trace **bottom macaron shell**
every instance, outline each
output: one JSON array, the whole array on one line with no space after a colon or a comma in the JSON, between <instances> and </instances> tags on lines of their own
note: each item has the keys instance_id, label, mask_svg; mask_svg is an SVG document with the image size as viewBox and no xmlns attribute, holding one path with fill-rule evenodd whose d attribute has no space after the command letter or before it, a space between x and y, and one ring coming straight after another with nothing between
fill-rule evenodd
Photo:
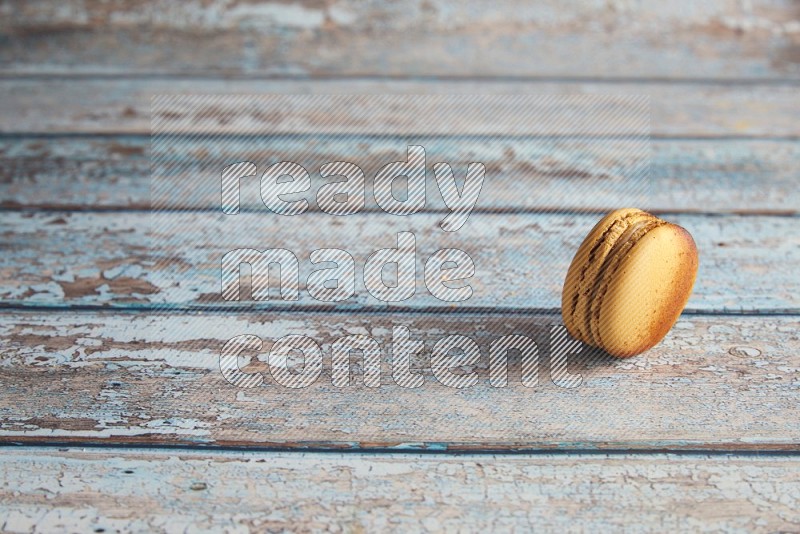
<instances>
[{"instance_id":1,"label":"bottom macaron shell","mask_svg":"<svg viewBox=\"0 0 800 534\"><path fill-rule=\"evenodd\" d=\"M671 224L665 224L650 231L635 244L613 273L605 273L607 287L601 299L592 304L597 307L594 316L600 336L599 345L610 354L620 357L628 357L644 352L661 341L676 322L687 302L692 290L698 269L697 249L691 235L681 227Z\"/></svg>"}]
</instances>

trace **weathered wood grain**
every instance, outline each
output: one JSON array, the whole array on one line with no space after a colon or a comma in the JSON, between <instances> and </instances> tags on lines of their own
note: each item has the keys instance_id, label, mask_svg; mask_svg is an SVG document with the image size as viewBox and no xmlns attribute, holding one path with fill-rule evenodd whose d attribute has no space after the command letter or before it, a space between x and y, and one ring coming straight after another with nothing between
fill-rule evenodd
<instances>
[{"instance_id":1,"label":"weathered wood grain","mask_svg":"<svg viewBox=\"0 0 800 534\"><path fill-rule=\"evenodd\" d=\"M75 136L55 137L21 136L0 138L0 207L8 208L76 210L89 209L148 209L151 198L150 138L143 136ZM680 211L799 214L800 198L796 177L800 174L800 142L773 140L655 140L650 145L650 190L642 207L656 211ZM631 166L622 141L588 142L507 138L489 138L458 142L461 149L446 151L456 172L478 156L487 168L487 182L478 201L478 210L538 210L576 206L607 210L631 201L622 200L625 189L602 191L597 187L583 188L574 186L588 179L599 185L604 177L618 176L620 165ZM187 165L205 160L220 161L220 168L231 161L253 160L262 168L274 161L295 160L302 154L303 164L312 171L324 162L348 158L359 162L386 163L403 144L398 140L369 137L348 140L347 144L332 139L267 136L237 143L187 139L183 145ZM173 204L185 208L219 208L219 192L196 187L196 177L159 177L175 191ZM446 209L439 194L430 194L425 209L438 210ZM243 195L242 202L251 209L261 208L257 195ZM446 138L433 138L422 142L429 149L448 143ZM590 157L595 153L613 154L616 143L619 159ZM378 210L372 194L366 194L367 210ZM436 181L429 175L428 190L436 192ZM367 171L367 189L371 192L373 173ZM359 154L351 154L353 144L359 147ZM314 181L314 191L322 183Z\"/></svg>"},{"instance_id":2,"label":"weathered wood grain","mask_svg":"<svg viewBox=\"0 0 800 534\"><path fill-rule=\"evenodd\" d=\"M112 450L65 450L20 448L1 451L0 468L5 483L0 489L1 528L7 532L52 531L111 532L120 531L323 531L338 532L413 531L489 531L542 530L568 532L631 530L789 532L800 529L800 461L795 457L672 455L607 455L463 456L279 453Z\"/></svg>"},{"instance_id":3,"label":"weathered wood grain","mask_svg":"<svg viewBox=\"0 0 800 534\"><path fill-rule=\"evenodd\" d=\"M308 213L290 218L265 212L245 212L232 218L209 212L166 212L154 216L146 212L5 212L0 215L3 224L0 296L5 305L63 306L68 305L122 306L226 307L232 309L385 309L388 305L372 297L363 287L363 264L374 250L397 246L396 232L409 231L416 235L416 294L409 300L390 304L392 309L552 309L560 307L560 293L565 273L576 249L600 215L474 213L460 231L445 233L438 227L445 214L420 213L405 218L378 212L339 217L321 213ZM793 267L800 261L800 242L794 217L756 216L709 216L678 214L666 217L690 230L701 252L700 271L688 309L695 311L796 311L800 306L800 282ZM221 300L221 255L239 247L286 248L298 256L300 290L299 301L280 301L276 291L268 301L250 301L246 291L241 302ZM319 303L305 291L307 277L314 268L307 256L315 249L334 247L348 251L354 257L356 274L355 296L342 303ZM477 270L469 282L474 292L470 299L459 303L442 302L432 296L424 285L424 263L437 249L458 248L470 254Z\"/></svg>"},{"instance_id":4,"label":"weathered wood grain","mask_svg":"<svg viewBox=\"0 0 800 534\"><path fill-rule=\"evenodd\" d=\"M266 94L270 93L357 94L497 94L649 95L651 110L651 132L654 137L674 136L703 137L736 136L773 138L800 136L800 110L797 105L798 89L795 84L769 85L694 83L685 84L500 81L469 81L331 80L243 80L154 78L150 79L4 79L0 80L0 92L6 96L0 100L0 133L46 133L61 132L128 133L149 134L151 130L150 104L152 96L162 94ZM215 113L196 124L189 122L186 115L161 117L174 121L177 127L210 131L246 131L250 133L272 133L277 121L286 122L279 111L250 116L245 108L232 108L239 111L221 126ZM371 114L369 123L364 125L365 131L383 134L395 132L408 133L410 117L423 117L424 107L417 109L410 105ZM491 117L485 116L470 122L470 133L503 132L506 126ZM563 123L532 123L529 131L547 135L549 127L561 132ZM311 115L306 131L317 134L326 117ZM638 122L632 127L635 134L642 133ZM500 115L511 116L514 110L506 109ZM622 115L615 115L614 120L621 121Z\"/></svg>"},{"instance_id":5,"label":"weathered wood grain","mask_svg":"<svg viewBox=\"0 0 800 534\"><path fill-rule=\"evenodd\" d=\"M479 214L453 240L440 237L437 214L420 215L407 225L376 215L348 218L329 228L319 213L291 229L284 218L269 234L304 260L312 248L338 246L352 251L360 265L372 249L391 246L393 231L413 229L422 255L452 244L471 252L479 270L471 303L481 313L450 313L421 288L412 305L393 313L359 290L348 312L309 311L307 293L294 314L272 301L257 312L164 313L158 307L218 306L214 250L204 248L197 214L175 214L171 245L150 247L147 213L65 213L76 208L141 209L148 207L150 96L162 93L527 93L646 94L651 96L654 188L650 208L669 211L797 213L800 52L800 12L791 0L655 3L539 4L505 0L466 10L449 0L431 0L417 6L327 2L180 5L62 1L0 4L0 134L0 196L1 207L51 210L0 214L0 300L7 309L0 314L0 442L271 447L298 449L485 451L620 449L647 451L706 449L800 452L800 288L794 268L800 256L795 217L669 216L695 233L703 256L699 282L689 311L661 345L639 358L622 362L586 349L571 360L570 372L583 376L579 388L563 388L551 382L552 350L547 334L560 317L525 310L556 307L565 264L594 216ZM453 530L459 528L592 530L645 529L787 531L800 528L797 457L663 455L398 456L131 450L83 451L0 448L0 530L230 529ZM491 140L498 181L481 204L486 211L569 209L562 174L585 170L564 159L551 168L532 167L522 139ZM275 339L288 334L308 335L322 346L325 356L323 375L308 389L292 390L276 385L264 360ZM449 332L472 336L480 345L479 384L460 391L438 383L427 360L434 342ZM331 385L331 344L339 335L373 335L384 351L381 388L365 388L359 364L347 388ZM540 385L523 388L514 357L508 388L488 384L488 345L509 332L532 336L541 348ZM249 370L263 372L265 386L243 391L223 381L218 353L225 340L243 332L263 337L263 351L249 356ZM426 380L421 389L403 389L391 379L391 329L404 324L426 347L412 362ZM427 113L424 107L379 113L369 133L397 132L398 118ZM176 190L187 209L212 206L204 191ZM138 307L148 313L81 311L81 306ZM49 137L56 133L134 134L141 137ZM256 131L274 132L277 122L267 114L255 122ZM695 315L714 310L758 312L757 316ZM240 132L255 125L242 115L225 127ZM175 287L172 275L194 269L190 283ZM313 146L314 158L337 153L336 146ZM387 147L372 139L364 151L378 157ZM533 242L558 251L552 260L536 252ZM41 145L16 133L46 134ZM544 125L532 134L563 134ZM173 117L175 129L186 126L185 117ZM613 173L596 164L588 174ZM597 207L615 202L598 194Z\"/></svg>"},{"instance_id":6,"label":"weathered wood grain","mask_svg":"<svg viewBox=\"0 0 800 534\"><path fill-rule=\"evenodd\" d=\"M266 313L143 314L103 312L39 312L7 311L0 313L1 367L0 442L53 442L224 445L299 448L478 450L599 449L671 450L675 449L800 450L800 323L797 316L684 316L659 346L638 357L624 361L586 349L569 357L568 373L582 376L578 387L561 387L552 381L550 328L559 322L559 315L514 314ZM308 336L320 345L323 355L323 373L308 388L292 389L279 385L270 373L266 357L276 339L292 334ZM349 387L334 387L331 377L331 343L343 335L370 335L381 345L383 362L380 387L366 388L359 363L353 368ZM436 341L451 333L471 336L481 349L480 361L463 369L477 372L478 383L460 390L444 386L431 374L430 353ZM535 340L540 348L539 379L535 387L522 386L519 358L511 356L507 388L491 387L488 378L488 347L492 341L505 334L523 334ZM264 346L241 363L247 372L262 372L263 385L250 389L239 389L222 378L219 353L225 341L240 334L258 335ZM394 383L390 345L394 326L404 326L425 346L411 360L411 368L423 375L423 385L413 390Z\"/></svg>"},{"instance_id":7,"label":"weathered wood grain","mask_svg":"<svg viewBox=\"0 0 800 534\"><path fill-rule=\"evenodd\" d=\"M0 65L5 72L41 74L184 74L252 76L455 76L683 78L763 79L796 78L800 75L800 14L791 0L755 0L744 3L731 0L660 2L561 2L553 0L531 4L522 0L508 0L465 6L455 0L432 0L420 3L366 3L349 0L228 4L224 0L183 5L165 0L143 4L131 1L113 2L71 0L54 5L45 1L5 2L2 10Z\"/></svg>"}]
</instances>

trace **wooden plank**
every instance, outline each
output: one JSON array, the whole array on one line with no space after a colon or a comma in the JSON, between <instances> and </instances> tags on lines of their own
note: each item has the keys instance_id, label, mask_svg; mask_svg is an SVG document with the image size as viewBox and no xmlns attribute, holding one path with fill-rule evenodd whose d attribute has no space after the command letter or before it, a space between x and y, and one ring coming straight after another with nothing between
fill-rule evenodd
<instances>
[{"instance_id":1,"label":"wooden plank","mask_svg":"<svg viewBox=\"0 0 800 534\"><path fill-rule=\"evenodd\" d=\"M229 4L220 0L180 6L164 0L143 6L135 1L113 2L69 0L56 6L42 0L6 4L2 21L4 45L0 50L0 65L6 72L40 74L183 74L251 76L481 76L610 78L753 79L798 78L799 69L800 16L791 0L754 0L743 3L730 0L627 3L586 2L549 0L532 5L524 0L502 0L465 8L455 0L432 0L419 4L365 4L352 0L331 3L315 1Z\"/></svg>"},{"instance_id":2,"label":"wooden plank","mask_svg":"<svg viewBox=\"0 0 800 534\"><path fill-rule=\"evenodd\" d=\"M0 102L0 133L45 133L64 132L149 134L151 130L150 104L152 96L162 94L266 94L270 93L329 94L501 94L614 95L621 98L627 95L646 95L650 96L651 132L654 137L674 136L703 137L734 136L774 138L800 136L800 112L797 105L797 87L793 85L739 85L704 83L691 84L503 81L412 81L390 80L232 80L210 79L48 79L0 79L0 90L5 96ZM407 128L409 117L424 117L425 105L418 109L410 104L372 113L365 127L370 132L387 134ZM283 114L266 112L253 116L242 110L224 125L224 131L271 132L277 121L285 122ZM507 126L486 115L471 126L472 134L482 130L502 133ZM545 123L531 123L529 131L546 135L549 126L559 131L564 123ZM214 114L198 126L204 131L214 128L222 132ZM311 122L308 131L316 133L315 128L326 121L321 116ZM186 116L178 115L175 119L177 125L185 127ZM513 116L514 109L499 109L499 115ZM641 133L641 127L635 126L635 134Z\"/></svg>"},{"instance_id":3,"label":"wooden plank","mask_svg":"<svg viewBox=\"0 0 800 534\"><path fill-rule=\"evenodd\" d=\"M5 387L0 402L0 441L33 443L178 444L344 449L427 449L440 451L574 449L679 450L800 450L800 316L684 316L660 345L635 359L621 360L586 349L569 356L567 371L581 380L567 384L565 375L552 374L554 344L549 330L560 321L558 315L484 313L480 314L315 313L311 314L263 313L145 314L73 311L62 313L7 311L0 314L0 338L3 348L0 378ZM307 388L293 389L280 385L270 373L266 357L276 340L287 335L306 335L322 348L322 374ZM331 343L340 337L355 334L370 336L382 347L381 386L365 387L360 364L353 368L349 387L335 387L331 377ZM482 353L471 369L477 373L477 384L459 390L446 386L431 374L430 357L435 342L452 333L472 337ZM493 340L510 333L528 336L539 345L539 385L521 383L519 357L510 357L507 387L494 387L488 382L488 348ZM262 373L263 385L246 390L226 382L220 370L220 349L231 337L244 334L258 335L264 346L241 364L247 372ZM392 328L404 325L425 346L411 360L410 368L421 374L425 383L414 389L398 386L393 377Z\"/></svg>"},{"instance_id":4,"label":"wooden plank","mask_svg":"<svg viewBox=\"0 0 800 534\"><path fill-rule=\"evenodd\" d=\"M800 461L795 457L710 456L694 455L610 455L460 456L279 453L112 450L65 450L23 448L3 450L0 465L6 483L0 489L1 528L7 532L50 531L222 531L228 529L284 531L329 530L349 532L402 531L514 531L518 530L599 531L633 530L790 532L800 527Z\"/></svg>"},{"instance_id":5,"label":"wooden plank","mask_svg":"<svg viewBox=\"0 0 800 534\"><path fill-rule=\"evenodd\" d=\"M439 225L445 214L420 213L405 218L378 212L342 217L313 212L290 218L263 211L238 214L234 222L212 212L169 212L154 216L146 212L3 212L2 245L6 252L0 259L0 299L7 305L59 306L68 305L118 306L226 307L232 309L385 309L388 305L372 297L363 286L363 264L374 251L397 246L397 232L413 232L416 240L416 293L411 299L390 304L393 309L558 309L563 278L576 249L600 215L555 213L509 214L474 213L458 232L443 233ZM797 311L800 307L800 281L792 267L800 261L800 243L795 218L766 216L705 216L682 214L667 217L691 231L701 254L700 271L688 309L695 311ZM220 272L222 254L240 248L283 248L293 252L299 260L299 301L280 300L276 290L268 300L250 301L246 289L241 302L222 300ZM349 251L355 262L355 295L345 302L327 303L313 299L305 290L307 278L314 268L307 256L314 250L333 247ZM436 250L455 247L468 253L475 264L475 275L469 279L473 297L460 303L444 302L430 295L424 283L424 264Z\"/></svg>"},{"instance_id":6,"label":"wooden plank","mask_svg":"<svg viewBox=\"0 0 800 534\"><path fill-rule=\"evenodd\" d=\"M0 138L0 207L69 210L94 209L147 209L150 205L150 138L142 136L75 136L57 137L23 136ZM651 141L650 192L642 207L655 211L683 211L799 214L800 194L795 182L800 171L800 145L797 141L763 140L655 140ZM569 185L591 179L600 185L601 177L617 175L617 164L627 162L624 155L616 162L608 158L589 158L590 163L572 161L591 154L595 144L553 140L487 138L459 142L460 151L449 151L451 165L458 171L478 156L486 164L488 185L483 189L478 204L479 209L501 211L550 209L557 204L562 208L572 205L607 211L624 203L619 194L603 196L599 188L586 189ZM362 149L354 159L384 163L400 144L396 141L366 136L348 140L347 146L333 139L271 136L258 140L220 143L201 139L187 139L183 145L188 164L206 159L220 162L220 168L229 161L254 160L262 167L274 161L292 160L302 154L304 167L315 169L325 162L349 157L354 144ZM195 187L196 181L176 177L159 177L160 182L169 180L177 206L195 209L219 208L219 192ZM430 194L425 209L445 210L440 194ZM247 208L258 208L258 195L243 195L242 201ZM446 144L447 138L425 139L423 146ZM367 209L377 211L373 195L366 195ZM613 153L611 139L602 146L604 153ZM428 190L436 192L436 183L430 175ZM367 187L371 192L373 173L367 172ZM556 157L559 147L565 148L563 155ZM322 183L313 182L314 192Z\"/></svg>"}]
</instances>

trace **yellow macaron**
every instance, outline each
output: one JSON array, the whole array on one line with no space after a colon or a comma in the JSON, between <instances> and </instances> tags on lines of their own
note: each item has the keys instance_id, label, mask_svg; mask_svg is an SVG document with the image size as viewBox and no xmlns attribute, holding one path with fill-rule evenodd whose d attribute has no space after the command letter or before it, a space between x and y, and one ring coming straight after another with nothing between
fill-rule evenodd
<instances>
[{"instance_id":1,"label":"yellow macaron","mask_svg":"<svg viewBox=\"0 0 800 534\"><path fill-rule=\"evenodd\" d=\"M696 246L690 234L683 228L638 209L628 208L617 210L607 215L592 229L579 248L568 270L562 294L562 316L569 334L587 344L600 348L617 357L629 357L643 352L660 342L677 320L691 294L698 268L698 256Z\"/></svg>"}]
</instances>

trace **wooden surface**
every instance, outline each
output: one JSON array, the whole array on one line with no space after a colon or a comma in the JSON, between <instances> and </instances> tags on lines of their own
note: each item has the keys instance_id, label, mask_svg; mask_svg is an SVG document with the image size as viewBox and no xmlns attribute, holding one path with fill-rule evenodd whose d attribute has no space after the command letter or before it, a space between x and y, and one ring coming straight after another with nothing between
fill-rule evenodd
<instances>
[{"instance_id":1,"label":"wooden surface","mask_svg":"<svg viewBox=\"0 0 800 534\"><path fill-rule=\"evenodd\" d=\"M239 214L234 235L216 213L170 212L155 217L145 212L113 212L79 213L17 211L5 214L5 248L10 252L0 262L8 280L0 286L0 296L10 305L56 306L75 305L137 307L156 304L186 309L204 305L234 309L372 309L550 309L559 308L564 275L576 249L599 215L547 214L474 214L460 231L445 235L438 226L445 214L418 214L404 219L381 212L349 216L332 222L328 214L305 214L306 225L299 225L291 218L262 217L258 212ZM668 218L690 230L702 253L699 278L688 306L691 311L760 311L792 313L800 309L800 281L792 266L800 263L800 238L795 217L675 214ZM237 247L267 246L252 235L270 236L268 245L293 251L299 259L300 296L298 301L282 301L276 294L268 301L226 301L221 298L219 272L222 254ZM387 304L373 298L363 286L363 264L373 251L396 245L396 232L413 231L417 244L416 294L412 300ZM346 249L356 261L355 295L344 304L319 302L308 295L304 285L313 267L307 258L311 251L327 247ZM425 288L424 263L438 248L460 248L472 257L477 269L470 282L475 294L464 303L442 302ZM524 276L535 276L538 282L529 286L518 283Z\"/></svg>"},{"instance_id":2,"label":"wooden surface","mask_svg":"<svg viewBox=\"0 0 800 534\"><path fill-rule=\"evenodd\" d=\"M641 2L528 2L509 0L469 5L449 0L429 0L418 4L294 1L265 4L8 1L0 3L0 460L0 531L332 530L339 531L411 530L714 531L792 532L800 529L800 338L798 209L800 205L800 10L793 0ZM475 255L481 297L452 310L421 290L407 306L381 306L361 288L348 307L326 308L303 296L294 306L276 300L238 308L214 298L204 282L174 287L175 276L192 268L214 281L214 251L202 248L194 223L216 205L215 191L185 187L185 175L166 178L178 186L170 246L150 232L151 98L156 94L344 93L644 95L649 98L651 139L648 208L691 229L701 251L701 272L687 311L661 345L624 362L589 350L570 360L569 372L583 377L579 387L563 388L550 379L553 360L548 331L559 322L558 291L570 255L601 211L618 207L619 191L610 186L581 196L577 181L615 178L615 166L590 143L576 146L545 122L509 136L485 135L463 145L454 162L465 163L475 149L485 154L491 180L467 226L447 240ZM400 225L369 202L364 213L323 228L324 213L304 215L314 232L279 224L273 238L301 255L323 245L351 249L359 265L394 232L414 227L422 257L445 244L434 228L444 215L441 197L434 193L425 211ZM307 115L302 130L283 131L279 115L235 116L226 129L254 133L263 161L303 152L312 164L340 155L346 146L318 139L323 111ZM324 349L323 373L311 387L297 391L277 385L264 362L275 339L290 333L308 335ZM330 346L336 338L350 334L372 335L382 347L382 388L366 388L357 364L351 386L337 389L331 382ZM472 334L481 349L477 385L461 390L444 387L433 375L427 358L435 342L448 333ZM488 382L488 345L508 332L528 335L540 345L539 385L523 387L517 359L511 358L508 388L494 388ZM265 385L245 391L223 381L218 354L224 341L244 332L260 336L265 343L246 369L264 374ZM391 379L391 326L406 325L427 349L413 361L426 381L419 389L402 388ZM364 156L384 162L398 147L381 135L421 108L382 111L356 138ZM253 143L217 144L187 137L185 161L249 155ZM525 246L533 239L549 241L554 257L540 258ZM185 115L166 117L170 128L209 127ZM449 133L430 130L425 142L447 144ZM578 150L591 165L553 155ZM255 220L259 204L246 202L243 217ZM503 133L489 120L477 133ZM636 124L627 122L617 133L637 133ZM606 152L619 141L601 137Z\"/></svg>"},{"instance_id":3,"label":"wooden surface","mask_svg":"<svg viewBox=\"0 0 800 534\"><path fill-rule=\"evenodd\" d=\"M345 532L458 530L464 528L500 531L528 529L568 532L582 531L588 524L604 530L745 531L794 532L800 527L796 457L768 457L725 455L467 455L463 456L223 452L116 450L40 449L23 448L3 451L4 480L20 480L19 486L0 486L0 501L9 502L0 527L9 532L76 530L87 532L126 530L159 531L315 530Z\"/></svg>"},{"instance_id":4,"label":"wooden surface","mask_svg":"<svg viewBox=\"0 0 800 534\"><path fill-rule=\"evenodd\" d=\"M151 204L149 135L108 136L86 135L16 135L0 137L1 207L52 210L147 210ZM796 141L767 139L727 139L705 140L668 139L651 141L649 157L649 193L646 208L656 212L752 213L797 215L800 210L800 189L796 186L800 169L800 147ZM609 162L595 156L591 165L577 165L567 157L552 161L552 151L559 143L550 140L490 139L475 141L491 174L481 194L478 209L485 211L530 211L579 206L605 210L615 208L627 190L588 191L571 185L588 178L598 181L615 171ZM200 139L187 140L186 156L212 153L225 160L255 158L265 161L281 161L301 153L313 164L343 157L345 146L332 141L265 136L261 143L219 145ZM161 183L174 189L174 203L182 208L207 209L218 207L217 191L189 186L183 176L161 178ZM366 136L353 142L363 148L358 161L381 162L398 150L398 143ZM445 209L433 179L429 179L428 209ZM574 153L582 149L588 156L598 149L590 142L583 146L565 141L561 145ZM452 165L468 164L467 144L460 153L451 156ZM261 207L257 195L243 195L244 208ZM530 159L549 153L548 166L531 164ZM366 195L366 210L377 211L373 195ZM426 147L443 142L438 138L424 139ZM603 153L613 155L613 147L603 143ZM374 173L366 173L369 191ZM537 194L528 194L533 183Z\"/></svg>"},{"instance_id":5,"label":"wooden surface","mask_svg":"<svg viewBox=\"0 0 800 534\"><path fill-rule=\"evenodd\" d=\"M0 101L0 112L4 119L0 127L0 133L61 133L150 134L150 105L152 96L164 94L256 94L283 93L318 94L517 94L646 95L650 96L651 132L653 137L721 137L796 138L800 133L800 126L796 120L797 87L795 82L780 84L732 84L728 82L635 82L621 81L613 83L594 81L508 81L495 78L483 81L470 78L453 80L376 80L371 78L316 80L224 80L200 78L179 78L127 79L87 77L23 78L0 79L0 89L7 97ZM414 110L398 111L376 116L371 129L377 132L391 127L398 113L411 114ZM262 125L267 133L273 123L266 119Z\"/></svg>"},{"instance_id":6,"label":"wooden surface","mask_svg":"<svg viewBox=\"0 0 800 534\"><path fill-rule=\"evenodd\" d=\"M579 387L565 388L553 381L549 330L561 320L556 314L326 313L197 314L65 311L44 313L18 311L0 313L0 336L5 348L0 375L7 384L0 437L5 442L145 443L284 447L294 449L418 449L445 450L629 449L646 450L701 449L775 451L798 451L799 328L797 316L684 316L665 340L641 359L620 360L587 349L571 358L569 372L583 377ZM323 349L323 374L308 388L296 390L279 385L269 373L265 359L275 340L289 334L309 335ZM332 386L330 346L334 339L350 334L370 335L382 346L382 377L379 389L366 388L361 371L354 370L350 387ZM430 351L437 340L452 332L472 336L483 352L475 367L479 383L461 390L443 386L430 372ZM499 389L488 384L488 347L494 339L513 333L530 336L540 345L539 384L535 388L522 386L519 360L510 357L508 387ZM219 362L220 347L229 339L240 334L257 334L265 343L246 370L264 373L264 386L241 390L223 380ZM417 389L402 388L392 379L391 332L395 325L405 325L426 347L411 361L426 383Z\"/></svg>"},{"instance_id":7,"label":"wooden surface","mask_svg":"<svg viewBox=\"0 0 800 534\"><path fill-rule=\"evenodd\" d=\"M351 0L332 2L314 1L229 4L220 0L184 5L162 0L143 6L131 0L116 2L68 0L55 5L40 0L5 2L1 29L11 37L0 56L0 67L15 74L172 75L329 77L334 76L429 77L539 77L760 80L798 79L800 75L800 29L796 3L789 0L730 0L655 2L591 2L548 0L534 4L521 0L504 0L463 5L456 0L433 0L417 3L362 3Z\"/></svg>"}]
</instances>

